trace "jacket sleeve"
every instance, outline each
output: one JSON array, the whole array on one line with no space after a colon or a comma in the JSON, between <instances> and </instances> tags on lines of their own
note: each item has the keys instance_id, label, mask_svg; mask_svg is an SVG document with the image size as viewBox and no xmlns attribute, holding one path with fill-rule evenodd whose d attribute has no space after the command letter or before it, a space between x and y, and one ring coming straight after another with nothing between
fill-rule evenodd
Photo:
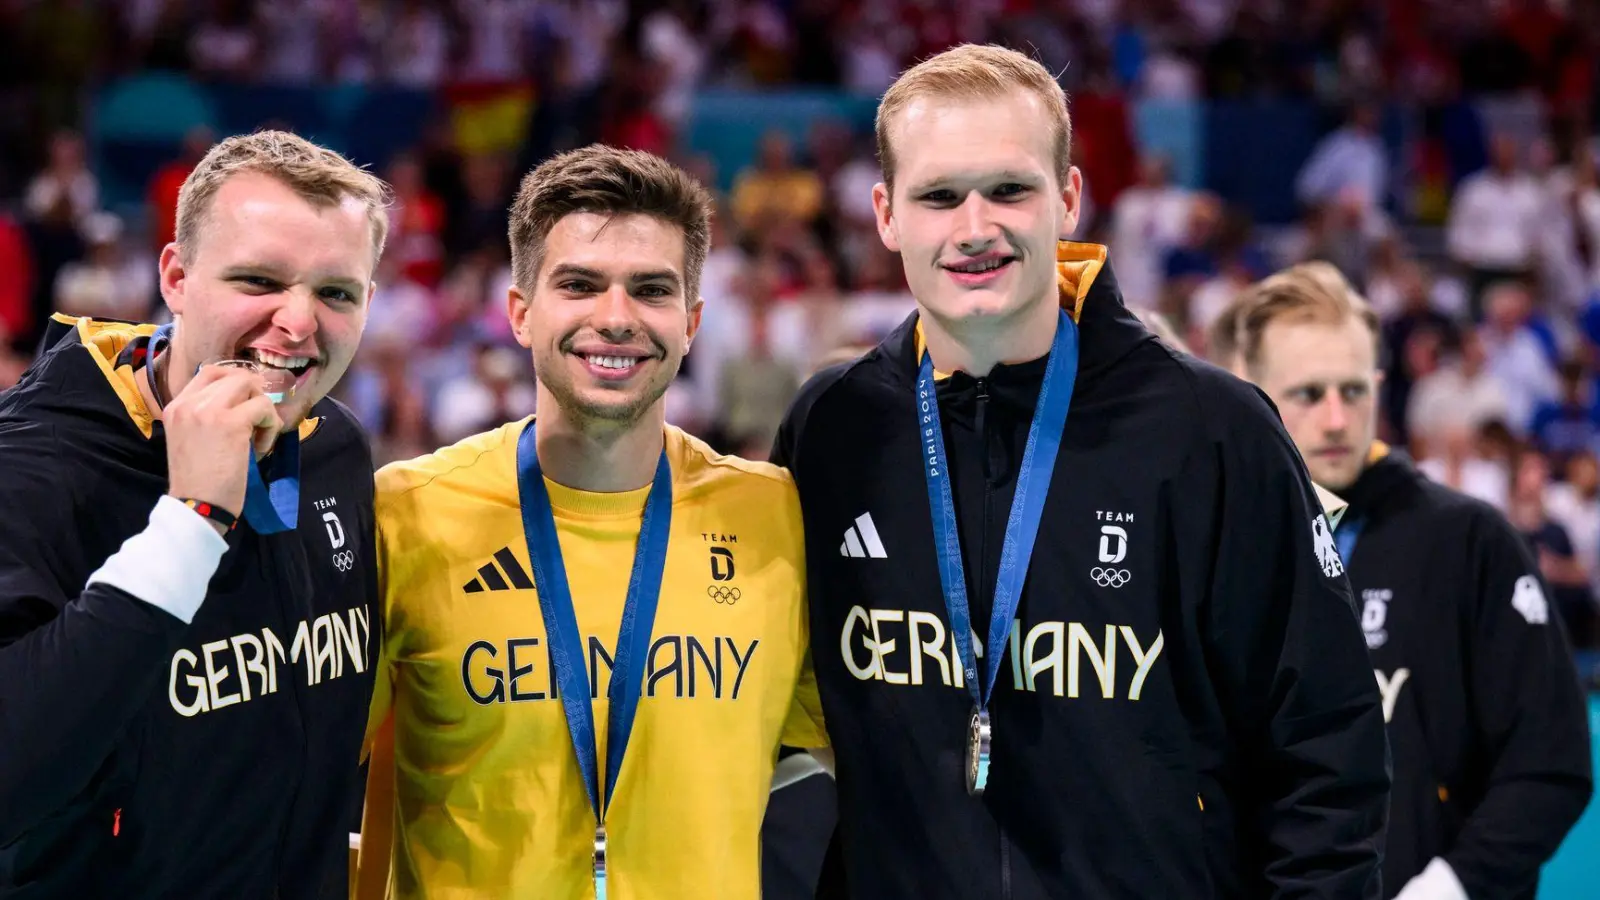
<instances>
[{"instance_id":1,"label":"jacket sleeve","mask_svg":"<svg viewBox=\"0 0 1600 900\"><path fill-rule=\"evenodd\" d=\"M131 595L115 578L91 581L90 574L103 560L85 558L83 533L88 507L79 481L95 477L63 454L48 425L0 421L0 545L0 847L10 843L81 792L107 760L131 720L161 687L168 661L186 627L183 618ZM150 553L154 535L148 531L129 540L135 552L123 555L123 563L136 562L154 590L193 585L200 576L201 594L220 553L208 562L167 543L164 557ZM180 507L177 512L194 518L220 544L221 540L197 515Z\"/></svg>"},{"instance_id":2,"label":"jacket sleeve","mask_svg":"<svg viewBox=\"0 0 1600 900\"><path fill-rule=\"evenodd\" d=\"M1390 782L1390 761L1380 696L1334 540L1299 455L1264 396L1253 394L1212 420L1221 481L1210 595L1208 653L1218 695L1239 753L1240 810L1261 842L1250 855L1260 861L1263 892L1279 898L1378 898Z\"/></svg>"},{"instance_id":3,"label":"jacket sleeve","mask_svg":"<svg viewBox=\"0 0 1600 900\"><path fill-rule=\"evenodd\" d=\"M1466 630L1467 687L1476 747L1488 748L1488 778L1481 798L1444 858L1473 899L1520 896L1530 889L1539 872L1582 813L1592 793L1588 713L1558 612L1552 608L1534 558L1520 536L1497 514L1486 511L1475 521L1474 550L1468 589L1472 598Z\"/></svg>"}]
</instances>

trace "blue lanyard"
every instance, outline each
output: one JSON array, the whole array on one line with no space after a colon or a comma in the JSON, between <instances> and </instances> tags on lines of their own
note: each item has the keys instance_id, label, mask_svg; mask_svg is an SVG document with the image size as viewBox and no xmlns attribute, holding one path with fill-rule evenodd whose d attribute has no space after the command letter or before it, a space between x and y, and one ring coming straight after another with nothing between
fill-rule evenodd
<instances>
[{"instance_id":1,"label":"blue lanyard","mask_svg":"<svg viewBox=\"0 0 1600 900\"><path fill-rule=\"evenodd\" d=\"M296 530L300 503L300 441L298 427L278 437L271 454L259 463L255 458L253 449L248 450L247 481L243 518L259 534L272 534ZM158 328L151 337L146 358L153 361L169 342L175 326L169 323Z\"/></svg>"},{"instance_id":2,"label":"blue lanyard","mask_svg":"<svg viewBox=\"0 0 1600 900\"><path fill-rule=\"evenodd\" d=\"M262 535L296 530L300 503L300 442L297 427L279 437L271 454L257 464L253 449L247 471L247 486L243 516L253 529Z\"/></svg>"},{"instance_id":3,"label":"blue lanyard","mask_svg":"<svg viewBox=\"0 0 1600 900\"><path fill-rule=\"evenodd\" d=\"M1353 553L1357 540L1364 525L1364 519L1357 517L1344 520L1335 530L1334 535L1337 549L1344 566L1348 570L1352 560Z\"/></svg>"},{"instance_id":4,"label":"blue lanyard","mask_svg":"<svg viewBox=\"0 0 1600 900\"><path fill-rule=\"evenodd\" d=\"M923 458L936 539L936 549L949 621L965 676L965 684L977 708L985 717L1021 594L1075 386L1079 353L1077 324L1062 311L1030 429L1004 537L985 655L987 677L980 682L971 645L972 633L956 513L950 485L931 356L925 352L921 360L917 392L917 415L923 438Z\"/></svg>"},{"instance_id":5,"label":"blue lanyard","mask_svg":"<svg viewBox=\"0 0 1600 900\"><path fill-rule=\"evenodd\" d=\"M670 532L672 497L671 469L665 449L661 453L644 512L620 626L608 695L610 699L606 777L603 796L600 790L590 683L552 509L535 446L536 422L529 422L520 435L517 454L519 494L526 541L552 665L572 741L597 825L595 869L598 897L605 900L605 820L624 757L640 697L643 674L657 608Z\"/></svg>"}]
</instances>

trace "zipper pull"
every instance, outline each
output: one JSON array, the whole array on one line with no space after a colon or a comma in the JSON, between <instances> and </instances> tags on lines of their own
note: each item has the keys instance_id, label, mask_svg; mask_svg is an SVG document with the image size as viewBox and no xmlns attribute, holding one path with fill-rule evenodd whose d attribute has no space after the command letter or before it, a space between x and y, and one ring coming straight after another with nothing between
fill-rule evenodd
<instances>
[{"instance_id":1,"label":"zipper pull","mask_svg":"<svg viewBox=\"0 0 1600 900\"><path fill-rule=\"evenodd\" d=\"M990 398L987 388L987 382L983 379L978 379L976 383L976 397L975 430L981 438L986 437L986 407Z\"/></svg>"},{"instance_id":2,"label":"zipper pull","mask_svg":"<svg viewBox=\"0 0 1600 900\"><path fill-rule=\"evenodd\" d=\"M981 450L984 477L986 482L992 479L989 445L989 438L986 426L986 408L989 398L986 379L978 378L977 383L975 423L975 430L978 437Z\"/></svg>"},{"instance_id":3,"label":"zipper pull","mask_svg":"<svg viewBox=\"0 0 1600 900\"><path fill-rule=\"evenodd\" d=\"M112 833L114 837L119 835L120 829L121 808L117 808L114 813Z\"/></svg>"}]
</instances>

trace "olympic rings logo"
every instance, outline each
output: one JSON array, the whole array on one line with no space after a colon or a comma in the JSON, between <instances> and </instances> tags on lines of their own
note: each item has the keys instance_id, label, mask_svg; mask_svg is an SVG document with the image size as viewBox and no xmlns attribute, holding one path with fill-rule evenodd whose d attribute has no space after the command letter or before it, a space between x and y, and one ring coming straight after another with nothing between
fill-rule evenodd
<instances>
[{"instance_id":1,"label":"olympic rings logo","mask_svg":"<svg viewBox=\"0 0 1600 900\"><path fill-rule=\"evenodd\" d=\"M741 599L741 590L737 587L724 587L710 584L707 588L707 595L718 603L732 605Z\"/></svg>"},{"instance_id":2,"label":"olympic rings logo","mask_svg":"<svg viewBox=\"0 0 1600 900\"><path fill-rule=\"evenodd\" d=\"M1091 578L1100 586L1105 587L1120 588L1131 581L1131 572L1126 569L1120 569L1096 567L1091 570Z\"/></svg>"},{"instance_id":3,"label":"olympic rings logo","mask_svg":"<svg viewBox=\"0 0 1600 900\"><path fill-rule=\"evenodd\" d=\"M353 552L348 550L335 553L332 558L333 564L338 571L342 572L346 572L353 568L355 560Z\"/></svg>"}]
</instances>

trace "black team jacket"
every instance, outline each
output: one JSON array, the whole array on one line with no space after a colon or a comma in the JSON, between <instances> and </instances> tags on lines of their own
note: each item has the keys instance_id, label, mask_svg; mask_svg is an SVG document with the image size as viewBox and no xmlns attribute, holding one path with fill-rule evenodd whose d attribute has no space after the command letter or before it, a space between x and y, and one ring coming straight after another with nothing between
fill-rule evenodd
<instances>
[{"instance_id":1,"label":"black team jacket","mask_svg":"<svg viewBox=\"0 0 1600 900\"><path fill-rule=\"evenodd\" d=\"M220 562L174 558L182 548L160 547L140 559L131 585L91 580L128 539L144 532L167 486L165 438L133 386L153 328L57 318L44 351L17 387L0 394L0 898L330 898L347 896L348 836L359 783L359 751L372 684L376 577L372 546L372 457L366 439L346 408L324 399L301 428L301 507L296 531L263 536L243 522L228 535ZM190 623L139 596L164 589L160 572L202 565L217 565Z\"/></svg>"},{"instance_id":2,"label":"black team jacket","mask_svg":"<svg viewBox=\"0 0 1600 900\"><path fill-rule=\"evenodd\" d=\"M1383 699L1393 757L1393 785L1384 879L1386 896L1393 896L1437 857L1446 861L1472 900L1533 899L1540 871L1584 810L1593 789L1587 708L1560 620L1525 541L1495 508L1426 479L1402 454L1377 445L1373 464L1341 495L1349 504L1338 530L1354 539L1348 574L1360 606L1362 628Z\"/></svg>"},{"instance_id":3,"label":"black team jacket","mask_svg":"<svg viewBox=\"0 0 1600 900\"><path fill-rule=\"evenodd\" d=\"M805 387L781 428L774 457L796 475L805 516L814 662L837 761L839 875L818 893L866 900L1102 898L1377 897L1390 774L1381 702L1334 541L1302 462L1269 402L1254 387L1160 343L1123 304L1101 246L1063 243L1057 253L1063 304L1078 321L1082 345L1076 389L994 700L994 761L988 789L980 799L967 795L964 763L971 698L961 686L940 582L914 402L920 338L915 315L864 358L820 373ZM1005 524L1046 359L997 368L981 380L959 372L938 384L976 644L986 639Z\"/></svg>"}]
</instances>

